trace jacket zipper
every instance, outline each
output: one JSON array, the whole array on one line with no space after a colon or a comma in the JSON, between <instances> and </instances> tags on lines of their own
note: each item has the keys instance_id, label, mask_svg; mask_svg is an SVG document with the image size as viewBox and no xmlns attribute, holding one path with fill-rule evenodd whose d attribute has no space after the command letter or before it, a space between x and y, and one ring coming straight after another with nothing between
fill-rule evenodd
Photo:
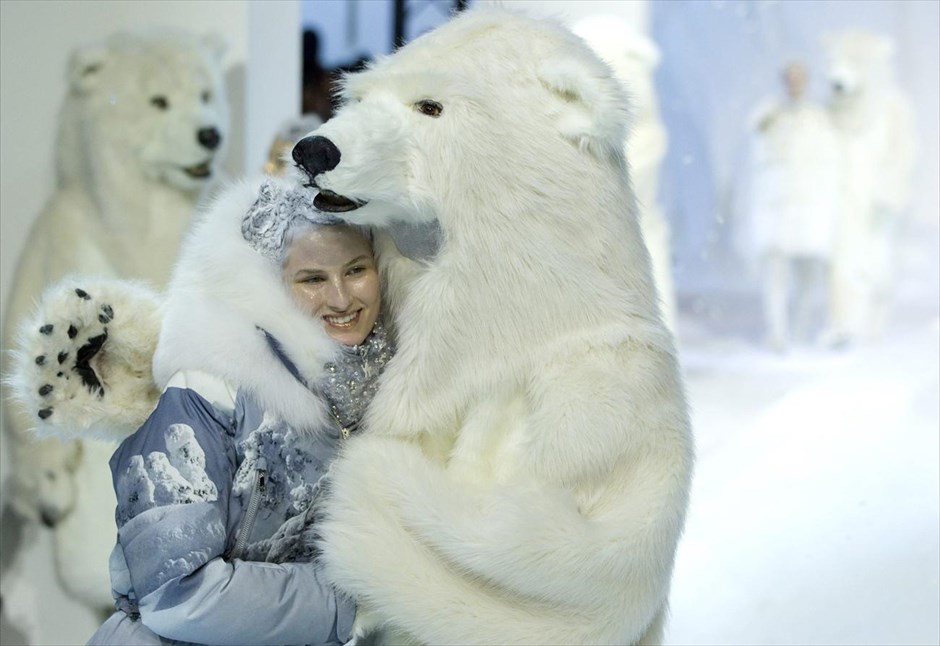
<instances>
[{"instance_id":1,"label":"jacket zipper","mask_svg":"<svg viewBox=\"0 0 940 646\"><path fill-rule=\"evenodd\" d=\"M329 411L336 422L340 430L341 436L344 440L349 438L352 432L358 427L358 423L351 424L350 426L345 425L340 418L334 406L330 405Z\"/></svg>"},{"instance_id":2,"label":"jacket zipper","mask_svg":"<svg viewBox=\"0 0 940 646\"><path fill-rule=\"evenodd\" d=\"M265 490L266 470L266 463L262 457L258 461L258 467L255 471L255 481L244 518L237 533L236 543L232 552L232 558L239 558L243 553L247 544L261 502L262 496Z\"/></svg>"}]
</instances>

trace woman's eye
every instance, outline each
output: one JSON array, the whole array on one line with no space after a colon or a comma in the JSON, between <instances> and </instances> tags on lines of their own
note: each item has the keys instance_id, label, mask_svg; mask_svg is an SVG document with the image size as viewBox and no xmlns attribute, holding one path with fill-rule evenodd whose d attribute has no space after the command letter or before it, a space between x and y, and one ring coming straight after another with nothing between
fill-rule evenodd
<instances>
[{"instance_id":1,"label":"woman's eye","mask_svg":"<svg viewBox=\"0 0 940 646\"><path fill-rule=\"evenodd\" d=\"M324 282L325 278L321 276L309 276L299 281L302 283L311 284L320 283Z\"/></svg>"},{"instance_id":2,"label":"woman's eye","mask_svg":"<svg viewBox=\"0 0 940 646\"><path fill-rule=\"evenodd\" d=\"M347 273L350 275L358 274L365 271L367 269L363 266L357 266L350 268Z\"/></svg>"},{"instance_id":3,"label":"woman's eye","mask_svg":"<svg viewBox=\"0 0 940 646\"><path fill-rule=\"evenodd\" d=\"M427 99L417 102L415 105L416 110L425 115L436 118L442 114L443 108L442 104L436 101Z\"/></svg>"},{"instance_id":4,"label":"woman's eye","mask_svg":"<svg viewBox=\"0 0 940 646\"><path fill-rule=\"evenodd\" d=\"M161 110L165 110L169 108L169 103L165 96L158 95L154 96L150 99L150 104L157 108Z\"/></svg>"}]
</instances>

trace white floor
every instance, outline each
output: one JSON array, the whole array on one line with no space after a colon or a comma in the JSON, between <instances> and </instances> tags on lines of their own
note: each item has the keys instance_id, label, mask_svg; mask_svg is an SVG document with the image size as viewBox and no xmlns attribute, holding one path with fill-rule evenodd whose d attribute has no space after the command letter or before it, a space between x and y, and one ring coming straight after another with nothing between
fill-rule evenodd
<instances>
[{"instance_id":1,"label":"white floor","mask_svg":"<svg viewBox=\"0 0 940 646\"><path fill-rule=\"evenodd\" d=\"M905 259L904 286L892 325L884 341L874 346L838 352L815 349L796 350L782 357L765 350L752 340L721 337L687 320L682 350L698 448L698 462L686 532L679 551L673 587L669 644L940 644L940 306L937 231L930 228Z\"/></svg>"}]
</instances>

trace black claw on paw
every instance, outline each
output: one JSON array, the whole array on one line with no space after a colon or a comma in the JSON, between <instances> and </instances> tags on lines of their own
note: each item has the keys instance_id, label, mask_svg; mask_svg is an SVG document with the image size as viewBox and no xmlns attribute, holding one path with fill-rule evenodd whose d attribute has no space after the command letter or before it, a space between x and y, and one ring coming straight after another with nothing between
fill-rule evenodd
<instances>
[{"instance_id":1,"label":"black claw on paw","mask_svg":"<svg viewBox=\"0 0 940 646\"><path fill-rule=\"evenodd\" d=\"M35 363L40 366L44 365L46 359L45 355L40 355L35 358Z\"/></svg>"},{"instance_id":2,"label":"black claw on paw","mask_svg":"<svg viewBox=\"0 0 940 646\"><path fill-rule=\"evenodd\" d=\"M78 349L75 363L73 369L81 378L84 385L92 392L97 392L99 397L103 397L105 391L98 377L89 364L90 360L99 352L104 344L107 340L108 336L107 330L104 330L102 334L89 339L87 343Z\"/></svg>"},{"instance_id":3,"label":"black claw on paw","mask_svg":"<svg viewBox=\"0 0 940 646\"><path fill-rule=\"evenodd\" d=\"M69 339L73 339L77 336L78 332L77 328L73 325L70 324L70 325L67 332Z\"/></svg>"},{"instance_id":4,"label":"black claw on paw","mask_svg":"<svg viewBox=\"0 0 940 646\"><path fill-rule=\"evenodd\" d=\"M57 360L60 365L68 358L69 354L67 351L61 351L57 356Z\"/></svg>"},{"instance_id":5,"label":"black claw on paw","mask_svg":"<svg viewBox=\"0 0 940 646\"><path fill-rule=\"evenodd\" d=\"M38 416L44 420L51 416L53 410L50 406L49 408L42 409L38 411Z\"/></svg>"},{"instance_id":6,"label":"black claw on paw","mask_svg":"<svg viewBox=\"0 0 940 646\"><path fill-rule=\"evenodd\" d=\"M51 324L47 324L40 327L39 330L40 333L46 335L51 335L53 330L53 325Z\"/></svg>"},{"instance_id":7,"label":"black claw on paw","mask_svg":"<svg viewBox=\"0 0 940 646\"><path fill-rule=\"evenodd\" d=\"M112 306L106 304L102 306L101 310L102 312L98 317L99 322L105 324L109 322L114 318L114 314Z\"/></svg>"},{"instance_id":8,"label":"black claw on paw","mask_svg":"<svg viewBox=\"0 0 940 646\"><path fill-rule=\"evenodd\" d=\"M76 288L75 291L76 295L84 300L90 300L91 296L86 292L80 288Z\"/></svg>"},{"instance_id":9,"label":"black claw on paw","mask_svg":"<svg viewBox=\"0 0 940 646\"><path fill-rule=\"evenodd\" d=\"M53 390L53 386L50 384L44 384L38 391L40 396L46 396L50 394Z\"/></svg>"}]
</instances>

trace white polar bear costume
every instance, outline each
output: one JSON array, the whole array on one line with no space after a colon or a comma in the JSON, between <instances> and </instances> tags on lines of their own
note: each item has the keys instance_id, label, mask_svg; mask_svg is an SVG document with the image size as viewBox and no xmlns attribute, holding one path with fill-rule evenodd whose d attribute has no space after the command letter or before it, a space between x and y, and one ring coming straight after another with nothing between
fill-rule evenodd
<instances>
[{"instance_id":1,"label":"white polar bear costume","mask_svg":"<svg viewBox=\"0 0 940 646\"><path fill-rule=\"evenodd\" d=\"M897 235L902 218L910 206L912 175L916 151L916 137L911 102L896 85L893 73L893 43L886 37L859 30L847 30L826 35L823 42L827 57L828 76L831 92L829 109L839 132L845 158L844 205L837 233L831 285L832 327L831 335L834 342L878 339L886 322L893 289Z\"/></svg>"},{"instance_id":2,"label":"white polar bear costume","mask_svg":"<svg viewBox=\"0 0 940 646\"><path fill-rule=\"evenodd\" d=\"M630 101L631 124L626 141L626 154L639 213L640 227L651 258L653 276L664 321L671 331L676 331L677 304L672 270L671 239L670 227L659 201L660 169L668 148L668 135L660 114L654 82L654 73L660 62L660 51L651 39L619 16L600 14L579 20L573 28L612 68L617 76L625 83Z\"/></svg>"},{"instance_id":3,"label":"white polar bear costume","mask_svg":"<svg viewBox=\"0 0 940 646\"><path fill-rule=\"evenodd\" d=\"M34 225L20 258L5 319L4 350L9 349L18 324L32 313L33 305L48 285L73 272L144 280L160 288L167 280L179 245L196 205L216 178L229 120L222 65L224 46L213 37L203 38L180 32L160 31L147 34L117 34L101 44L77 50L69 61L67 94L60 112L60 127L56 144L58 186ZM40 519L54 527L57 569L64 588L83 603L97 609L111 606L108 558L114 539L113 513L114 501L107 462L115 446L112 441L37 439L28 432L38 421L36 413L5 405L5 428L14 472L5 499L25 518Z\"/></svg>"},{"instance_id":4,"label":"white polar bear costume","mask_svg":"<svg viewBox=\"0 0 940 646\"><path fill-rule=\"evenodd\" d=\"M357 223L440 221L441 247L433 258L416 264L379 245L400 348L383 375L359 436L354 436L332 470L332 496L319 529L327 574L360 603L359 631L378 626L432 644L503 644L648 643L661 640L675 551L684 522L693 462L692 436L672 338L661 321L625 165L626 100L620 83L581 39L558 25L499 10L473 9L345 80L343 109L294 148L293 157L321 191L314 204Z\"/></svg>"}]
</instances>

